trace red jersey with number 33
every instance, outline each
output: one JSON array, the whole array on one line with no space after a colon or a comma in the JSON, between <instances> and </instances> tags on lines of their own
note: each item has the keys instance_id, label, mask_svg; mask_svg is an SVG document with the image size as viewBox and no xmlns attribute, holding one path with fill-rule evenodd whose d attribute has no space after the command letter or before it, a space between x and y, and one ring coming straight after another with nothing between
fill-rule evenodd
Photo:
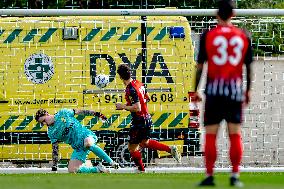
<instances>
[{"instance_id":1,"label":"red jersey with number 33","mask_svg":"<svg viewBox=\"0 0 284 189\"><path fill-rule=\"evenodd\" d=\"M198 63L203 63L207 60L208 64L207 83L205 91L207 95L222 96L232 96L232 99L240 101L242 100L242 84L243 64L250 64L252 61L252 51L249 38L247 34L242 30L232 25L230 26L224 26L218 25L217 27L209 31L203 33L201 37L200 44L200 49L198 59Z\"/></svg>"}]
</instances>

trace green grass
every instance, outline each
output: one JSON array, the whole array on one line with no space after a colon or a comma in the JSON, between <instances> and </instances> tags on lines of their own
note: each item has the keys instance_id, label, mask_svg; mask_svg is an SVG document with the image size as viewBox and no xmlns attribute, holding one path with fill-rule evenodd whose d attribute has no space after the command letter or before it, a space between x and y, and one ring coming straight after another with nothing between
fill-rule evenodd
<instances>
[{"instance_id":1,"label":"green grass","mask_svg":"<svg viewBox=\"0 0 284 189\"><path fill-rule=\"evenodd\" d=\"M195 184L199 183L204 176L203 174L149 174L144 174L4 174L0 175L0 188L3 189L71 189L82 189L86 188L91 189L149 189L184 189L197 188ZM275 189L284 188L284 173L241 173L241 179L244 183L246 189ZM222 173L218 173L215 177L216 188L223 188L221 189L233 188L229 186L229 174Z\"/></svg>"}]
</instances>

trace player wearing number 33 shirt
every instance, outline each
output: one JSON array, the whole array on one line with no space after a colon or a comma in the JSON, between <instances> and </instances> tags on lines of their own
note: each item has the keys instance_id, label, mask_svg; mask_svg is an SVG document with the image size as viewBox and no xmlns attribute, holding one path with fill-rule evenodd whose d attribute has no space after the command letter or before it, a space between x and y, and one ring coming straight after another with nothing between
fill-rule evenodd
<instances>
[{"instance_id":1,"label":"player wearing number 33 shirt","mask_svg":"<svg viewBox=\"0 0 284 189\"><path fill-rule=\"evenodd\" d=\"M215 185L214 181L213 172L214 165L217 157L217 150L216 139L221 121L226 120L230 142L229 155L232 166L230 181L231 186L241 187L243 185L239 178L239 166L241 162L242 154L241 126L242 118L242 106L248 104L250 100L251 73L252 51L250 39L245 31L235 26L231 23L231 19L234 15L233 6L233 1L229 0L218 0L218 7L217 16L218 23L216 27L202 34L200 40L200 48L197 63L196 88L195 99L202 100L197 91L197 87L199 83L204 63L207 62L208 66L205 93L206 98L205 103L204 119L205 133L204 154L207 177L198 185L203 186L211 186ZM243 67L246 67L246 89L243 88Z\"/></svg>"},{"instance_id":2,"label":"player wearing number 33 shirt","mask_svg":"<svg viewBox=\"0 0 284 189\"><path fill-rule=\"evenodd\" d=\"M205 32L201 35L200 42L200 49L198 59L199 68L207 61L208 66L206 87L205 91L207 108L205 114L205 125L215 123L219 123L223 118L226 119L226 117L215 116L217 106L218 107L224 107L228 106L228 108L232 109L236 108L238 113L234 115L228 115L227 121L232 121L235 123L241 123L241 110L242 102L249 103L250 74L247 74L247 88L244 94L243 89L243 65L245 64L248 73L250 70L250 65L252 62L252 51L250 39L244 30L238 28L231 24L227 25L218 24L215 28ZM226 103L221 99L227 99L225 100L231 103ZM223 113L229 112L226 109ZM231 102L236 102L232 106Z\"/></svg>"}]
</instances>

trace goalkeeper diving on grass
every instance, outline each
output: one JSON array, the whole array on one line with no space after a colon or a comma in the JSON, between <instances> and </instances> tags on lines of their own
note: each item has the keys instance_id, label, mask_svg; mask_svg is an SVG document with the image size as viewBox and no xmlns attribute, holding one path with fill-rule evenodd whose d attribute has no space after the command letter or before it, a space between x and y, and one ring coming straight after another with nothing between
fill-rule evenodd
<instances>
[{"instance_id":1,"label":"goalkeeper diving on grass","mask_svg":"<svg viewBox=\"0 0 284 189\"><path fill-rule=\"evenodd\" d=\"M107 172L107 169L101 164L95 167L89 167L85 165L86 160L89 153L92 152L100 158L107 162L113 167L117 169L119 167L118 163L114 162L96 143L98 139L96 135L90 130L83 126L73 115L86 115L95 116L99 117L102 121L107 121L107 118L102 113L89 110L66 109L62 109L53 115L48 113L45 109L39 109L36 113L35 117L36 121L43 125L47 125L48 129L47 134L51 141L52 145L52 155L53 163L52 170L55 171L57 170L58 158L58 151L59 153L58 144L59 142L63 142L70 145L74 150L71 156L68 166L68 172L73 173L96 173Z\"/></svg>"}]
</instances>

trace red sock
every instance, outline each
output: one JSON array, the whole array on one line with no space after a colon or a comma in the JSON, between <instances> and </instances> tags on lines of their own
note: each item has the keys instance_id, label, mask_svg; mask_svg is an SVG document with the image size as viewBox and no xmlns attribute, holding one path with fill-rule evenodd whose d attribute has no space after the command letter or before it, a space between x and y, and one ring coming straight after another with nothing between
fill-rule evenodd
<instances>
[{"instance_id":1,"label":"red sock","mask_svg":"<svg viewBox=\"0 0 284 189\"><path fill-rule=\"evenodd\" d=\"M142 161L142 157L140 152L139 151L135 151L130 153L133 160L135 164L138 168L140 171L145 171L144 166Z\"/></svg>"},{"instance_id":2,"label":"red sock","mask_svg":"<svg viewBox=\"0 0 284 189\"><path fill-rule=\"evenodd\" d=\"M230 141L230 158L232 166L233 166L232 173L239 173L239 166L241 162L243 148L242 150L242 142L241 135L239 134L231 134L229 135Z\"/></svg>"},{"instance_id":3,"label":"red sock","mask_svg":"<svg viewBox=\"0 0 284 189\"><path fill-rule=\"evenodd\" d=\"M208 176L211 175L213 175L213 169L217 156L216 139L216 134L206 134L205 143L205 158L206 172Z\"/></svg>"},{"instance_id":4,"label":"red sock","mask_svg":"<svg viewBox=\"0 0 284 189\"><path fill-rule=\"evenodd\" d=\"M169 153L171 152L171 150L169 146L161 143L155 140L150 139L148 142L147 148L153 149L154 150L165 151Z\"/></svg>"}]
</instances>

